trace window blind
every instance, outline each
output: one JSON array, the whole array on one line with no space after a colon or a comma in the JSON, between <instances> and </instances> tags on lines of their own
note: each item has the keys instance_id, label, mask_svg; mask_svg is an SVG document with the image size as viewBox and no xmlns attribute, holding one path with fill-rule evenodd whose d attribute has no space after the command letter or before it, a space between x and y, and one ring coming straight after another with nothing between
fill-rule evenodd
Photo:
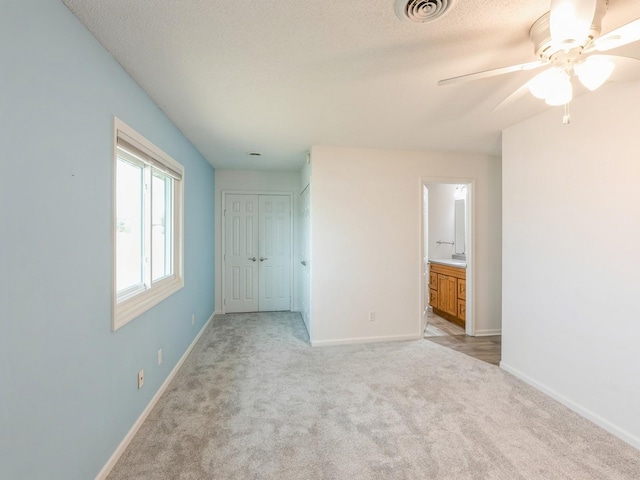
<instances>
[{"instance_id":1,"label":"window blind","mask_svg":"<svg viewBox=\"0 0 640 480\"><path fill-rule=\"evenodd\" d=\"M149 153L145 151L144 147L139 147L135 145L128 139L118 131L117 140L117 147L123 150L137 158L144 163L148 164L169 176L177 180L182 180L182 173L154 157Z\"/></svg>"}]
</instances>

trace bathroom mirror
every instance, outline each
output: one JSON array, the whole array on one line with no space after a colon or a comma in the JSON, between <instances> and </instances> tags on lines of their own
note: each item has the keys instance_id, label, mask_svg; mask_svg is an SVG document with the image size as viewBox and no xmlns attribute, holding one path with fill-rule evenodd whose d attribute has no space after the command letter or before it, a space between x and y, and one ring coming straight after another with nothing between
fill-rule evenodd
<instances>
[{"instance_id":1,"label":"bathroom mirror","mask_svg":"<svg viewBox=\"0 0 640 480\"><path fill-rule=\"evenodd\" d=\"M465 248L465 199L455 199L455 243L454 250L455 254L465 254L466 249Z\"/></svg>"}]
</instances>

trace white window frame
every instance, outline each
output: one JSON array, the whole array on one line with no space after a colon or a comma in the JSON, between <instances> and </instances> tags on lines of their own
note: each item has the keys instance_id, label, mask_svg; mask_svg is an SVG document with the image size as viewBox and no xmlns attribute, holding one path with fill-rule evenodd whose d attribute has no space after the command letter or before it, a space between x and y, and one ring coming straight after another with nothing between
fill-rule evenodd
<instances>
[{"instance_id":1,"label":"white window frame","mask_svg":"<svg viewBox=\"0 0 640 480\"><path fill-rule=\"evenodd\" d=\"M112 293L112 330L115 331L182 288L184 284L184 263L183 259L184 231L183 224L184 188L185 174L183 165L164 152L118 118L114 117L113 128L113 163L112 244L113 272ZM122 140L144 154L143 163L151 163L155 168L162 169L172 172L175 176L174 180L173 211L173 274L165 277L154 282L150 280L151 258L143 259L145 272L145 288L133 288L122 292L118 295L116 283L117 275L116 241L117 231L116 206L117 178L116 173L118 158L118 139ZM145 229L151 228L146 224L150 219L150 213L145 213Z\"/></svg>"}]
</instances>

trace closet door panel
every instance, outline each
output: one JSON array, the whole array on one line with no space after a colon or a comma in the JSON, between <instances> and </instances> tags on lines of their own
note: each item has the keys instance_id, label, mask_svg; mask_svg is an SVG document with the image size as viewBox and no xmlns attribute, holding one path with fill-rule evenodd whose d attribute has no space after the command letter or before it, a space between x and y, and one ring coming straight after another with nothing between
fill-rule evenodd
<instances>
[{"instance_id":1,"label":"closet door panel","mask_svg":"<svg viewBox=\"0 0 640 480\"><path fill-rule=\"evenodd\" d=\"M289 196L279 195L260 195L259 202L259 311L272 311L291 310L291 286L290 282L291 262L291 200Z\"/></svg>"}]
</instances>

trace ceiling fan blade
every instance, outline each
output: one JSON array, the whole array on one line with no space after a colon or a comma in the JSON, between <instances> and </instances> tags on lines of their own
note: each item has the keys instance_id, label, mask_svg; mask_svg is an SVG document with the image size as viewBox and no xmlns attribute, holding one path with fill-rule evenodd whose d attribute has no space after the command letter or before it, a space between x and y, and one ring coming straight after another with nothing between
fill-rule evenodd
<instances>
[{"instance_id":1,"label":"ceiling fan blade","mask_svg":"<svg viewBox=\"0 0 640 480\"><path fill-rule=\"evenodd\" d=\"M498 111L511 105L524 96L529 92L528 83L530 82L526 82L506 98L500 103L493 108L492 111Z\"/></svg>"},{"instance_id":2,"label":"ceiling fan blade","mask_svg":"<svg viewBox=\"0 0 640 480\"><path fill-rule=\"evenodd\" d=\"M598 51L606 51L623 46L636 41L640 40L640 18L614 30L605 35L600 37L593 42L593 48Z\"/></svg>"},{"instance_id":3,"label":"ceiling fan blade","mask_svg":"<svg viewBox=\"0 0 640 480\"><path fill-rule=\"evenodd\" d=\"M558 45L580 43L584 41L588 36L595 13L597 4L597 0L551 0L550 15L550 31L552 42Z\"/></svg>"},{"instance_id":4,"label":"ceiling fan blade","mask_svg":"<svg viewBox=\"0 0 640 480\"><path fill-rule=\"evenodd\" d=\"M640 59L630 57L615 55L598 55L608 59L614 63L615 67L609 79L610 80L616 82L636 81L640 79Z\"/></svg>"},{"instance_id":5,"label":"ceiling fan blade","mask_svg":"<svg viewBox=\"0 0 640 480\"><path fill-rule=\"evenodd\" d=\"M535 69L548 64L548 61L542 60L538 60L532 62L489 70L445 79L438 82L439 87L440 86L486 78L519 71Z\"/></svg>"}]
</instances>

